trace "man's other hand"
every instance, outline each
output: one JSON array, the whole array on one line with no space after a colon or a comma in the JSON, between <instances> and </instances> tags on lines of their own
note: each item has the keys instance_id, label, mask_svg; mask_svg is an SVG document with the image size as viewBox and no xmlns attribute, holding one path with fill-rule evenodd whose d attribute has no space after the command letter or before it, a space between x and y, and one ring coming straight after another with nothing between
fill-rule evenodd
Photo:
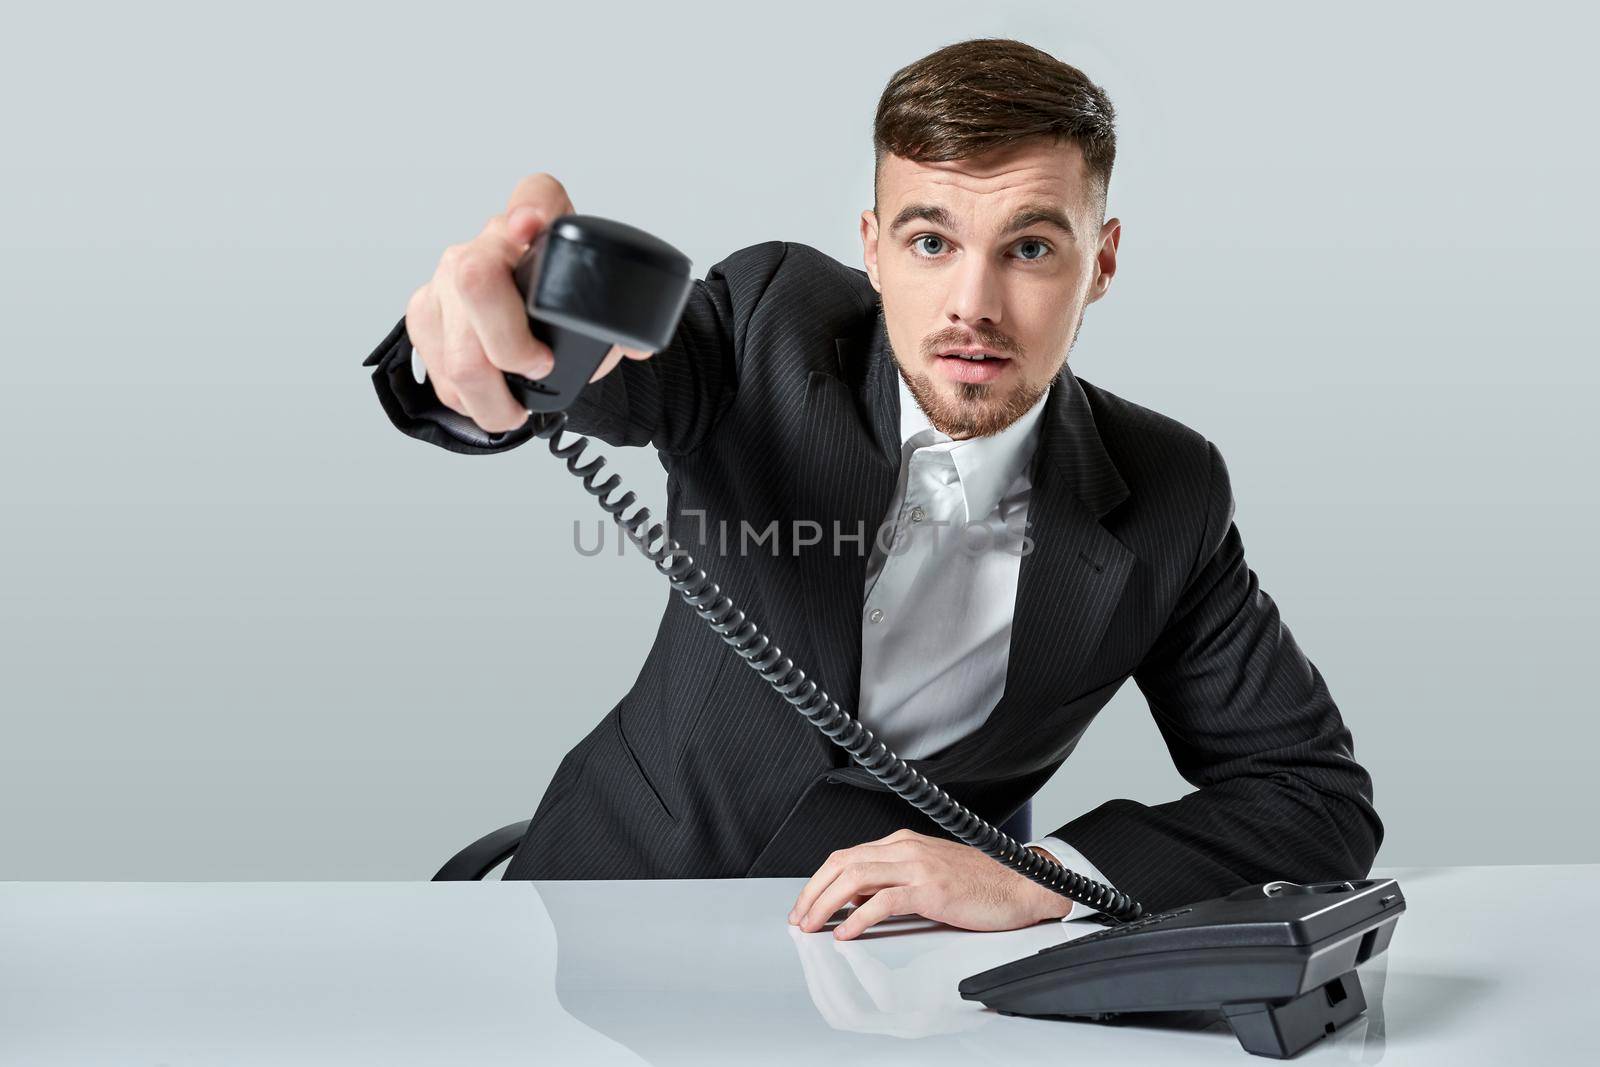
<instances>
[{"instance_id":1,"label":"man's other hand","mask_svg":"<svg viewBox=\"0 0 1600 1067\"><path fill-rule=\"evenodd\" d=\"M884 838L832 853L802 889L788 920L805 932L820 931L838 909L852 903L855 907L833 933L836 940L848 940L880 921L896 914L914 914L968 930L991 931L1014 929L1068 915L1073 902L1001 864L974 847L901 829Z\"/></svg>"}]
</instances>

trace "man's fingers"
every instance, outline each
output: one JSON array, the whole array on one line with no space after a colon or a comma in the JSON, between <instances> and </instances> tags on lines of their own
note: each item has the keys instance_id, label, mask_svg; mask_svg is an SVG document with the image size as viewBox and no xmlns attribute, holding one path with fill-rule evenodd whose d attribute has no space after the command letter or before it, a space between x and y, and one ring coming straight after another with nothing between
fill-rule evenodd
<instances>
[{"instance_id":1,"label":"man's fingers","mask_svg":"<svg viewBox=\"0 0 1600 1067\"><path fill-rule=\"evenodd\" d=\"M514 213L518 207L527 206L542 214L546 223L562 215L573 213L574 209L571 200L562 184L550 174L542 172L522 178L508 199L506 209L508 215Z\"/></svg>"},{"instance_id":2,"label":"man's fingers","mask_svg":"<svg viewBox=\"0 0 1600 1067\"><path fill-rule=\"evenodd\" d=\"M798 923L809 910L816 897L835 879L843 866L859 855L855 848L834 851L810 878L802 889L789 915L790 924Z\"/></svg>"},{"instance_id":3,"label":"man's fingers","mask_svg":"<svg viewBox=\"0 0 1600 1067\"><path fill-rule=\"evenodd\" d=\"M521 248L532 242L537 235L557 218L575 211L572 201L559 181L547 173L540 173L523 178L508 199L504 216L507 235Z\"/></svg>"},{"instance_id":4,"label":"man's fingers","mask_svg":"<svg viewBox=\"0 0 1600 1067\"><path fill-rule=\"evenodd\" d=\"M631 348L618 345L613 345L599 367L591 377L590 382L596 381L610 373L623 358L634 360L643 360L648 359L654 354L652 350Z\"/></svg>"},{"instance_id":5,"label":"man's fingers","mask_svg":"<svg viewBox=\"0 0 1600 1067\"><path fill-rule=\"evenodd\" d=\"M596 381L612 371L625 355L618 346L613 345L589 379L590 383Z\"/></svg>"},{"instance_id":6,"label":"man's fingers","mask_svg":"<svg viewBox=\"0 0 1600 1067\"><path fill-rule=\"evenodd\" d=\"M406 313L406 333L411 345L413 355L421 361L426 371L426 379L440 403L460 415L470 417L458 392L448 379L444 359L442 315L435 288L430 284L416 289L408 303Z\"/></svg>"},{"instance_id":7,"label":"man's fingers","mask_svg":"<svg viewBox=\"0 0 1600 1067\"><path fill-rule=\"evenodd\" d=\"M534 378L546 376L554 365L550 348L532 336L523 298L517 290L510 272L487 251L468 247L458 258L453 274L457 297L487 359L496 368Z\"/></svg>"},{"instance_id":8,"label":"man's fingers","mask_svg":"<svg viewBox=\"0 0 1600 1067\"><path fill-rule=\"evenodd\" d=\"M408 301L405 317L406 333L414 352L422 358L430 379L436 379L443 370L438 358L443 352L442 314L435 286L431 282L417 289Z\"/></svg>"},{"instance_id":9,"label":"man's fingers","mask_svg":"<svg viewBox=\"0 0 1600 1067\"><path fill-rule=\"evenodd\" d=\"M453 411L465 417L471 417L458 391L443 380L431 379L435 396L441 404Z\"/></svg>"},{"instance_id":10,"label":"man's fingers","mask_svg":"<svg viewBox=\"0 0 1600 1067\"><path fill-rule=\"evenodd\" d=\"M802 915L798 924L802 930L809 932L819 929L842 907L855 896L866 893L876 893L888 887L906 884L906 864L883 862L857 862L844 867L839 874L813 901L810 907Z\"/></svg>"},{"instance_id":11,"label":"man's fingers","mask_svg":"<svg viewBox=\"0 0 1600 1067\"><path fill-rule=\"evenodd\" d=\"M492 433L516 429L526 422L529 413L512 395L500 370L489 362L468 319L456 300L447 292L441 296L444 340L442 379L457 391L469 417L481 428Z\"/></svg>"},{"instance_id":12,"label":"man's fingers","mask_svg":"<svg viewBox=\"0 0 1600 1067\"><path fill-rule=\"evenodd\" d=\"M484 430L493 433L515 429L526 423L529 413L513 396L500 371L492 366L477 347L476 339L469 335L464 347L477 350L476 356L453 368L447 383L456 389L469 417Z\"/></svg>"},{"instance_id":13,"label":"man's fingers","mask_svg":"<svg viewBox=\"0 0 1600 1067\"><path fill-rule=\"evenodd\" d=\"M491 217L473 243L483 247L509 267L513 267L522 257L528 246L549 220L544 218L544 213L532 207L522 206L508 214L502 214Z\"/></svg>"},{"instance_id":14,"label":"man's fingers","mask_svg":"<svg viewBox=\"0 0 1600 1067\"><path fill-rule=\"evenodd\" d=\"M910 858L911 849L905 845L908 839L898 833L893 835L832 853L802 889L788 917L789 924L795 924L805 915L816 898L838 875L845 866L853 862ZM892 848L893 852L885 852L885 848Z\"/></svg>"},{"instance_id":15,"label":"man's fingers","mask_svg":"<svg viewBox=\"0 0 1600 1067\"><path fill-rule=\"evenodd\" d=\"M821 885L798 920L800 930L816 933L847 902L855 905L834 930L836 939L847 940L890 915L914 914L964 929L981 930L1015 929L1046 917L1058 918L1066 911L1054 900L1041 899L1049 894L1014 872L1007 871L970 846L909 834L891 836L831 855L816 879Z\"/></svg>"},{"instance_id":16,"label":"man's fingers","mask_svg":"<svg viewBox=\"0 0 1600 1067\"><path fill-rule=\"evenodd\" d=\"M856 909L834 930L833 935L836 940L849 940L879 922L898 914L912 913L916 910L912 903L914 890L908 886L898 886L882 890Z\"/></svg>"},{"instance_id":17,"label":"man's fingers","mask_svg":"<svg viewBox=\"0 0 1600 1067\"><path fill-rule=\"evenodd\" d=\"M545 227L550 220L546 218L543 211L528 205L519 205L504 216L496 216L506 220L504 226L506 237L520 258L521 251L525 249Z\"/></svg>"}]
</instances>

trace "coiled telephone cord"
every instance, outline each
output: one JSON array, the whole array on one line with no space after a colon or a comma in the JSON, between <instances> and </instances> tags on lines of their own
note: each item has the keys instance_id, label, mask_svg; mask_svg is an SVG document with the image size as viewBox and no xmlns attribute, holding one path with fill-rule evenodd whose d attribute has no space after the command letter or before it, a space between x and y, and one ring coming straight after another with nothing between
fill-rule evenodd
<instances>
[{"instance_id":1,"label":"coiled telephone cord","mask_svg":"<svg viewBox=\"0 0 1600 1067\"><path fill-rule=\"evenodd\" d=\"M719 588L658 522L646 528L651 513L644 505L625 515L637 499L631 490L612 498L622 481L615 473L599 482L606 459L601 455L582 461L589 439L565 428L565 411L530 415L536 433L572 473L701 619L781 696L876 779L958 839L1047 888L1119 921L1139 918L1143 907L1120 890L1062 867L1021 844L960 804L906 763L800 670ZM575 440L559 443L563 431Z\"/></svg>"}]
</instances>

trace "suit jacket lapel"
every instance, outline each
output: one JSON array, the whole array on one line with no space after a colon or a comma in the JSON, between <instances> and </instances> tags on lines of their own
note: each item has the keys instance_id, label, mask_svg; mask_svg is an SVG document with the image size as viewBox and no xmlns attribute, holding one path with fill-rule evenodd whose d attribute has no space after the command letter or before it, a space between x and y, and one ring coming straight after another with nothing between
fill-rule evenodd
<instances>
[{"instance_id":1,"label":"suit jacket lapel","mask_svg":"<svg viewBox=\"0 0 1600 1067\"><path fill-rule=\"evenodd\" d=\"M1050 398L1055 401L1035 463L1028 517L1033 550L1022 559L1004 696L981 731L990 735L993 751L1003 750L1028 729L1035 716L1075 696L1083 671L1101 643L1136 557L1102 525L1101 518L1130 494L1099 438L1085 394L1071 371L1064 367Z\"/></svg>"},{"instance_id":2,"label":"suit jacket lapel","mask_svg":"<svg viewBox=\"0 0 1600 1067\"><path fill-rule=\"evenodd\" d=\"M1130 494L1098 435L1086 395L1069 367L1064 366L1050 394L1033 466L1027 530L1033 545L1021 561L1005 688L1001 699L981 729L942 752L941 769L946 776L968 772L987 762L992 754L1008 751L1024 737L1037 716L1074 696L1083 670L1101 642L1136 557L1100 523L1101 518Z\"/></svg>"},{"instance_id":3,"label":"suit jacket lapel","mask_svg":"<svg viewBox=\"0 0 1600 1067\"><path fill-rule=\"evenodd\" d=\"M821 524L821 542L799 550L801 589L810 649L801 669L852 715L859 704L861 656L861 613L867 560L876 531L889 505L898 476L899 414L894 367L880 308L871 333L836 338L837 373L813 369L807 382L802 450L797 462L795 520ZM850 758L820 734L814 734L832 768L846 765ZM839 547L835 550L833 522L838 521Z\"/></svg>"}]
</instances>

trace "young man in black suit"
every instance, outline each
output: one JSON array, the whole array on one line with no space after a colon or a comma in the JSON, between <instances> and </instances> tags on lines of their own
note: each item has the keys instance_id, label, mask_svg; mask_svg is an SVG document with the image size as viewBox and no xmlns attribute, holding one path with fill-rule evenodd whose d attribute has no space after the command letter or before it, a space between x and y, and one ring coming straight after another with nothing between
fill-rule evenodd
<instances>
[{"instance_id":1,"label":"young man in black suit","mask_svg":"<svg viewBox=\"0 0 1600 1067\"><path fill-rule=\"evenodd\" d=\"M874 207L860 216L864 272L796 242L771 241L738 250L698 280L670 347L658 353L614 349L569 412L571 428L617 445L653 445L667 468L672 533L813 678L955 797L996 824L1024 809L1123 681L1136 680L1192 793L1159 806L1113 799L1029 844L1157 909L1274 877L1306 881L1364 876L1382 837L1367 776L1320 674L1301 652L1244 560L1225 464L1203 435L1077 378L1066 363L1087 306L1105 295L1116 272L1121 222L1105 215L1115 144L1111 101L1079 71L1021 42L980 38L946 47L896 73L878 102ZM788 920L810 932L853 903L834 936L848 939L891 914L915 913L969 929L1005 929L1085 911L938 830L875 783L779 701L682 604L672 603L634 688L561 763L505 876L535 878L810 876ZM503 371L541 378L553 357L530 333L510 268L544 225L575 208L560 183L544 173L525 180L477 238L450 248L369 360L384 409L403 432L460 453L498 452L529 440L528 415L504 384ZM777 533L774 544L739 539L746 529ZM835 535L805 538L802 523Z\"/></svg>"}]
</instances>

